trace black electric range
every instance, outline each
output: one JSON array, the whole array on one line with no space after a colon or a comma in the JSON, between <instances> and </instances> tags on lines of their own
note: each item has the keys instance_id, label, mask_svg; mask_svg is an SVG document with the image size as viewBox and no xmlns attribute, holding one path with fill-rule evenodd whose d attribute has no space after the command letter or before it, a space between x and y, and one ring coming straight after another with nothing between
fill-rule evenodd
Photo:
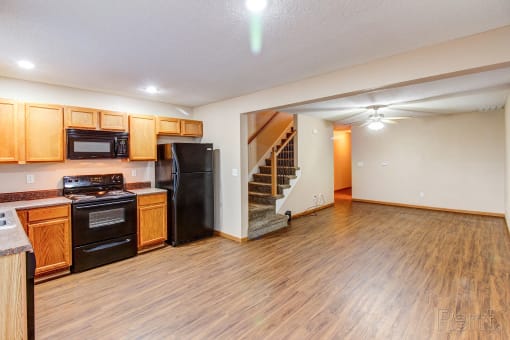
<instances>
[{"instance_id":1,"label":"black electric range","mask_svg":"<svg viewBox=\"0 0 510 340\"><path fill-rule=\"evenodd\" d=\"M64 187L63 191L64 196L72 200L72 234L73 262L71 268L71 272L79 272L136 255L137 249L137 218L136 195L124 189L124 181L123 174L115 174L70 176L64 176L63 181Z\"/></svg>"}]
</instances>

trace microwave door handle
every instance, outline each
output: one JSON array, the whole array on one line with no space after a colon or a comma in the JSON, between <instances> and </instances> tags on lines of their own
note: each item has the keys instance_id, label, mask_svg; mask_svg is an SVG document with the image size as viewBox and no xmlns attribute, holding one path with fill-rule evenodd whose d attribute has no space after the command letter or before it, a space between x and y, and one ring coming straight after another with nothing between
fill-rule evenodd
<instances>
[{"instance_id":1,"label":"microwave door handle","mask_svg":"<svg viewBox=\"0 0 510 340\"><path fill-rule=\"evenodd\" d=\"M114 137L114 156L116 157L118 154L118 142L117 137Z\"/></svg>"}]
</instances>

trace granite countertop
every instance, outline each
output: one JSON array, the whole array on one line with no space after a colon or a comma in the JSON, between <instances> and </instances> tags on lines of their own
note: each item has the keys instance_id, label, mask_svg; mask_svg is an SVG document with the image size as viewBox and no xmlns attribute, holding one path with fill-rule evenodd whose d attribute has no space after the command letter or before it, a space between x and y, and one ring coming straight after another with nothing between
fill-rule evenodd
<instances>
[{"instance_id":1,"label":"granite countertop","mask_svg":"<svg viewBox=\"0 0 510 340\"><path fill-rule=\"evenodd\" d=\"M146 195L160 193L167 192L167 190L158 188L145 188L141 189L132 189L128 191L135 193L137 195Z\"/></svg>"},{"instance_id":2,"label":"granite countertop","mask_svg":"<svg viewBox=\"0 0 510 340\"><path fill-rule=\"evenodd\" d=\"M63 204L69 204L71 201L63 197L57 197L55 198L41 199L35 200L0 203L0 213L4 213L7 217L7 220L14 222L15 226L7 229L2 229L0 226L0 256L5 256L28 251L33 252L32 246L24 230L22 225L17 216L16 209L44 207Z\"/></svg>"}]
</instances>

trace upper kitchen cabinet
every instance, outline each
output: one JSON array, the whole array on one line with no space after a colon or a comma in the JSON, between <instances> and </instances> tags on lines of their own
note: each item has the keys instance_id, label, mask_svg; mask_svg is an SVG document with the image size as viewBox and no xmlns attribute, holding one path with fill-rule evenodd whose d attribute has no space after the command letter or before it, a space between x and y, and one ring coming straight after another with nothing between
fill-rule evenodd
<instances>
[{"instance_id":1,"label":"upper kitchen cabinet","mask_svg":"<svg viewBox=\"0 0 510 340\"><path fill-rule=\"evenodd\" d=\"M181 120L181 131L180 135L183 136L198 137L202 137L203 133L203 125L202 121L190 120Z\"/></svg>"},{"instance_id":2,"label":"upper kitchen cabinet","mask_svg":"<svg viewBox=\"0 0 510 340\"><path fill-rule=\"evenodd\" d=\"M130 160L141 161L156 160L156 119L154 116L136 115L129 115L129 156Z\"/></svg>"},{"instance_id":3,"label":"upper kitchen cabinet","mask_svg":"<svg viewBox=\"0 0 510 340\"><path fill-rule=\"evenodd\" d=\"M26 162L41 162L64 161L64 110L62 106L42 104L26 104L25 107L25 158Z\"/></svg>"},{"instance_id":4,"label":"upper kitchen cabinet","mask_svg":"<svg viewBox=\"0 0 510 340\"><path fill-rule=\"evenodd\" d=\"M18 105L16 102L2 99L0 99L0 125L3 130L0 136L0 162L17 162L19 158L18 149Z\"/></svg>"},{"instance_id":5,"label":"upper kitchen cabinet","mask_svg":"<svg viewBox=\"0 0 510 340\"><path fill-rule=\"evenodd\" d=\"M98 111L93 109L73 107L65 107L65 117L66 127L72 128L87 129L96 129L97 123Z\"/></svg>"},{"instance_id":6,"label":"upper kitchen cabinet","mask_svg":"<svg viewBox=\"0 0 510 340\"><path fill-rule=\"evenodd\" d=\"M181 126L180 119L176 118L159 116L157 118L157 133L160 135L166 135L179 136L181 133Z\"/></svg>"},{"instance_id":7,"label":"upper kitchen cabinet","mask_svg":"<svg viewBox=\"0 0 510 340\"><path fill-rule=\"evenodd\" d=\"M100 114L99 126L101 130L127 131L127 119L125 113L109 111L101 111Z\"/></svg>"}]
</instances>

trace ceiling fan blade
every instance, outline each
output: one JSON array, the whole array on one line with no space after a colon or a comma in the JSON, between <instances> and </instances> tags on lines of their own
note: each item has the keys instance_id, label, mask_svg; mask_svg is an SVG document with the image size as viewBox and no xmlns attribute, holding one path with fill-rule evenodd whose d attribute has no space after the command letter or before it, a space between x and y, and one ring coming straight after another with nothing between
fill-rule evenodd
<instances>
[{"instance_id":1,"label":"ceiling fan blade","mask_svg":"<svg viewBox=\"0 0 510 340\"><path fill-rule=\"evenodd\" d=\"M394 124L398 124L396 123L398 122L394 121L384 118L385 119L381 119L381 122L385 123Z\"/></svg>"},{"instance_id":2,"label":"ceiling fan blade","mask_svg":"<svg viewBox=\"0 0 510 340\"><path fill-rule=\"evenodd\" d=\"M373 122L371 121L366 121L366 122L358 126L363 127L364 127L370 124L371 123Z\"/></svg>"},{"instance_id":3,"label":"ceiling fan blade","mask_svg":"<svg viewBox=\"0 0 510 340\"><path fill-rule=\"evenodd\" d=\"M389 116L391 117L386 117L383 119L390 120L402 120L409 119L413 119L416 117L393 117Z\"/></svg>"}]
</instances>

